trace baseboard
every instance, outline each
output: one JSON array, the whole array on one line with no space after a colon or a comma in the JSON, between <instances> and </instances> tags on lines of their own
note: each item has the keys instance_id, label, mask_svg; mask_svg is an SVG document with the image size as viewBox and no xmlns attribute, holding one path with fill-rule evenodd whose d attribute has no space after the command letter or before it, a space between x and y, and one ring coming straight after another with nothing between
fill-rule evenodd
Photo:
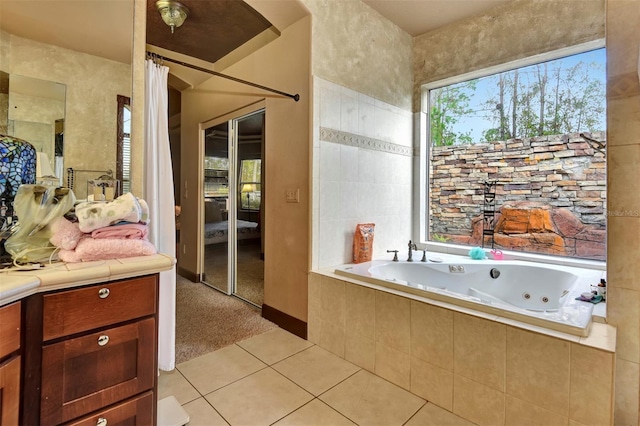
<instances>
[{"instance_id":1,"label":"baseboard","mask_svg":"<svg viewBox=\"0 0 640 426\"><path fill-rule=\"evenodd\" d=\"M179 275L193 282L201 282L201 278L199 274L194 273L190 271L180 267L178 267L177 270L178 275Z\"/></svg>"},{"instance_id":2,"label":"baseboard","mask_svg":"<svg viewBox=\"0 0 640 426\"><path fill-rule=\"evenodd\" d=\"M278 310L263 303L262 308L262 317L276 324L280 327L306 340L307 338L307 323Z\"/></svg>"}]
</instances>

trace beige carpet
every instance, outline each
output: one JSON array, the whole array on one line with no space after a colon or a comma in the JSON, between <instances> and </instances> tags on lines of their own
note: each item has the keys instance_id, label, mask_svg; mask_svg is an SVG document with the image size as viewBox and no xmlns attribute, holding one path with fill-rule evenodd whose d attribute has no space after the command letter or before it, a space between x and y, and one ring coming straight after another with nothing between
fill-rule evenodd
<instances>
[{"instance_id":1,"label":"beige carpet","mask_svg":"<svg viewBox=\"0 0 640 426\"><path fill-rule=\"evenodd\" d=\"M234 297L226 295L201 283L194 283L177 274L176 287L176 364L180 363L253 336L274 329L276 325L261 317L261 310Z\"/></svg>"},{"instance_id":2,"label":"beige carpet","mask_svg":"<svg viewBox=\"0 0 640 426\"><path fill-rule=\"evenodd\" d=\"M235 294L261 307L264 299L264 261L260 259L261 250L260 239L242 240L238 242L237 259L237 266L236 289ZM227 243L211 244L205 246L204 261L204 267L205 281L209 284L219 289L225 289L227 285Z\"/></svg>"}]
</instances>

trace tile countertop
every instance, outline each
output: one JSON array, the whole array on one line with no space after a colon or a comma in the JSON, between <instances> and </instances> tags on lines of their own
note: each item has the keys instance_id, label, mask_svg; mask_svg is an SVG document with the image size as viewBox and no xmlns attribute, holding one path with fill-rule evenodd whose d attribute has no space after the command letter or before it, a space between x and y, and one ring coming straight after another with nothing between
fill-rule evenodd
<instances>
[{"instance_id":1,"label":"tile countertop","mask_svg":"<svg viewBox=\"0 0 640 426\"><path fill-rule=\"evenodd\" d=\"M176 262L175 258L162 254L156 255L88 262L72 263L55 263L35 269L25 269L13 268L0 271L0 306L7 304L38 292L70 288L83 285L99 283L140 276L170 270Z\"/></svg>"}]
</instances>

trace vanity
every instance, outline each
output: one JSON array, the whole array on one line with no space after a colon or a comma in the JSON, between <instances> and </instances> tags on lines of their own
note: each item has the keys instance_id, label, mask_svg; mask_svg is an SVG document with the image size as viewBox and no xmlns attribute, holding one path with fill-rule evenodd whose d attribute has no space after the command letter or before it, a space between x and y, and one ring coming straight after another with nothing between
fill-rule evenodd
<instances>
[{"instance_id":1,"label":"vanity","mask_svg":"<svg viewBox=\"0 0 640 426\"><path fill-rule=\"evenodd\" d=\"M159 283L159 272L172 269L174 259L164 255L159 255L75 264L55 264L33 271L0 271L0 402L0 425L32 424L55 425L62 424L81 425L133 424L147 425L156 423L157 391L157 338Z\"/></svg>"}]
</instances>

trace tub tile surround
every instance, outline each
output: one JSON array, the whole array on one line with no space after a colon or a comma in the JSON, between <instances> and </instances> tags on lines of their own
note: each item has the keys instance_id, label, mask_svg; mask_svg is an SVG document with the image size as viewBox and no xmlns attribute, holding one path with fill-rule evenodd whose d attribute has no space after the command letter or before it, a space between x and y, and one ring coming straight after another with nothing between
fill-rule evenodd
<instances>
[{"instance_id":1,"label":"tub tile surround","mask_svg":"<svg viewBox=\"0 0 640 426\"><path fill-rule=\"evenodd\" d=\"M411 234L411 207L412 193L412 157L413 117L412 113L317 77L313 77L314 94L313 189L314 197L312 209L313 218L312 233L313 246L312 263L314 269L349 262L352 256L353 234L357 223L375 223L374 257L382 255L388 249L404 250ZM397 236L407 236L405 241Z\"/></svg>"},{"instance_id":2,"label":"tub tile surround","mask_svg":"<svg viewBox=\"0 0 640 426\"><path fill-rule=\"evenodd\" d=\"M597 425L612 424L615 365L615 329L605 324L593 323L589 337L583 338L511 320L500 322L498 317L412 295L406 295L406 303L399 292L337 275L328 270L311 272L309 282L309 340L326 349L440 407L476 424L498 425L553 424ZM360 306L359 313L345 315L339 324L340 316L327 316L328 310L319 308L320 304L330 298L334 305L347 307ZM632 374L635 364L616 366ZM618 397L631 400L638 394L626 394ZM396 337L389 336L392 322ZM340 337L338 341L330 341L337 333Z\"/></svg>"}]
</instances>

